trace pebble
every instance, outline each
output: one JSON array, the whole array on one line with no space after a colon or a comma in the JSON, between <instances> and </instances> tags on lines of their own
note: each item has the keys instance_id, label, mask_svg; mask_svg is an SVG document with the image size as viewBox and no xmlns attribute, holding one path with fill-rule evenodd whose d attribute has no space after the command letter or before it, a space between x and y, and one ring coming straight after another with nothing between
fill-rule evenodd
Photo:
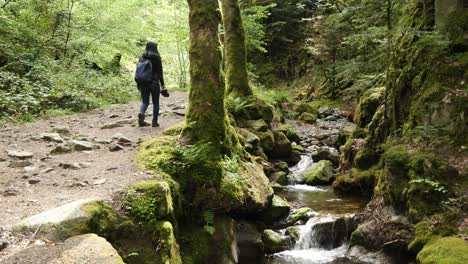
<instances>
[{"instance_id":1,"label":"pebble","mask_svg":"<svg viewBox=\"0 0 468 264\"><path fill-rule=\"evenodd\" d=\"M18 161L10 161L9 167L12 168L22 168L30 166L34 165L33 164L31 161L27 160L22 160Z\"/></svg>"},{"instance_id":2,"label":"pebble","mask_svg":"<svg viewBox=\"0 0 468 264\"><path fill-rule=\"evenodd\" d=\"M114 152L119 151L124 149L124 147L117 143L114 143L109 146L109 151Z\"/></svg>"},{"instance_id":3,"label":"pebble","mask_svg":"<svg viewBox=\"0 0 468 264\"><path fill-rule=\"evenodd\" d=\"M99 179L101 180L97 180L92 184L95 185L101 185L105 183L106 181L107 183L107 179Z\"/></svg>"},{"instance_id":4,"label":"pebble","mask_svg":"<svg viewBox=\"0 0 468 264\"><path fill-rule=\"evenodd\" d=\"M81 168L80 164L75 162L76 163L61 163L60 162L59 167L62 167L64 169L72 169L74 170L81 169Z\"/></svg>"},{"instance_id":5,"label":"pebble","mask_svg":"<svg viewBox=\"0 0 468 264\"><path fill-rule=\"evenodd\" d=\"M42 174L45 174L53 171L55 169L53 168L49 168L51 167L47 168L41 171Z\"/></svg>"},{"instance_id":6,"label":"pebble","mask_svg":"<svg viewBox=\"0 0 468 264\"><path fill-rule=\"evenodd\" d=\"M9 187L11 188L8 188L4 191L3 196L8 197L13 196L17 196L19 192L19 190L15 188Z\"/></svg>"},{"instance_id":7,"label":"pebble","mask_svg":"<svg viewBox=\"0 0 468 264\"><path fill-rule=\"evenodd\" d=\"M27 182L32 185L36 184L40 182L40 179L31 179Z\"/></svg>"},{"instance_id":8,"label":"pebble","mask_svg":"<svg viewBox=\"0 0 468 264\"><path fill-rule=\"evenodd\" d=\"M22 159L26 159L31 158L35 155L31 152L26 151L22 151L8 150L7 153L8 156L15 158Z\"/></svg>"}]
</instances>

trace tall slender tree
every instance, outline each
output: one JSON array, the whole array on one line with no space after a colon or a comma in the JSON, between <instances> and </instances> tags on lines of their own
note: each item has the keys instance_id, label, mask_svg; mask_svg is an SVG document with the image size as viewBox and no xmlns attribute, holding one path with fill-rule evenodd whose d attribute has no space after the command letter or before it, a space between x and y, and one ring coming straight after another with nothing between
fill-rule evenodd
<instances>
[{"instance_id":1,"label":"tall slender tree","mask_svg":"<svg viewBox=\"0 0 468 264\"><path fill-rule=\"evenodd\" d=\"M220 1L222 9L223 21L225 36L225 50L226 72L226 84L228 93L230 93L241 96L247 96L252 95L252 90L248 82L245 36L242 21L238 0L222 0Z\"/></svg>"}]
</instances>

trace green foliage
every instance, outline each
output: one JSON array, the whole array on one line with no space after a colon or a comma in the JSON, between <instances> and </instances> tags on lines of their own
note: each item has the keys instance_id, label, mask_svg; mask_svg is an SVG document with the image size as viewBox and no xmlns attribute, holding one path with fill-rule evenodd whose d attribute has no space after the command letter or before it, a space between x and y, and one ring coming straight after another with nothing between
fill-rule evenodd
<instances>
[{"instance_id":1,"label":"green foliage","mask_svg":"<svg viewBox=\"0 0 468 264\"><path fill-rule=\"evenodd\" d=\"M214 218L215 216L213 211L209 210L206 210L202 212L202 216L204 224L204 226L203 227L206 232L212 236L213 236L215 231L214 222Z\"/></svg>"}]
</instances>

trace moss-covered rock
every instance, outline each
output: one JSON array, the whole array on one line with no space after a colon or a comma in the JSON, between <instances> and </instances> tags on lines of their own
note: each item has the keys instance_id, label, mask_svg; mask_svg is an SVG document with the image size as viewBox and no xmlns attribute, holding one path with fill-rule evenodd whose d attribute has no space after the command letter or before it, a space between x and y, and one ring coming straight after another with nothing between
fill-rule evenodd
<instances>
[{"instance_id":1,"label":"moss-covered rock","mask_svg":"<svg viewBox=\"0 0 468 264\"><path fill-rule=\"evenodd\" d=\"M372 88L367 91L361 96L359 104L356 112L354 122L360 127L366 127L371 121L378 107L379 107L383 100L385 92L385 87L379 87L377 88Z\"/></svg>"},{"instance_id":2,"label":"moss-covered rock","mask_svg":"<svg viewBox=\"0 0 468 264\"><path fill-rule=\"evenodd\" d=\"M291 154L286 160L288 164L289 165L291 166L297 164L301 159L301 154L302 152L294 148L293 148L291 152Z\"/></svg>"},{"instance_id":3,"label":"moss-covered rock","mask_svg":"<svg viewBox=\"0 0 468 264\"><path fill-rule=\"evenodd\" d=\"M281 220L287 217L289 214L291 208L288 202L282 198L278 196L274 195L276 196L273 196L272 203L270 207L262 213L261 218L264 221L268 223L273 223Z\"/></svg>"},{"instance_id":4,"label":"moss-covered rock","mask_svg":"<svg viewBox=\"0 0 468 264\"><path fill-rule=\"evenodd\" d=\"M311 208L307 207L302 207L304 208L300 208L291 213L286 220L286 224L288 225L292 225L298 222L299 221L303 221L305 222L310 218L313 211Z\"/></svg>"},{"instance_id":5,"label":"moss-covered rock","mask_svg":"<svg viewBox=\"0 0 468 264\"><path fill-rule=\"evenodd\" d=\"M273 150L275 143L275 139L274 135L272 131L269 130L260 134L260 143L262 147L265 152L270 152Z\"/></svg>"},{"instance_id":6,"label":"moss-covered rock","mask_svg":"<svg viewBox=\"0 0 468 264\"><path fill-rule=\"evenodd\" d=\"M417 259L418 263L425 264L463 264L468 262L468 242L460 238L454 237L445 237L434 240L423 248L421 252L417 255Z\"/></svg>"},{"instance_id":7,"label":"moss-covered rock","mask_svg":"<svg viewBox=\"0 0 468 264\"><path fill-rule=\"evenodd\" d=\"M174 235L173 227L171 223L167 221L162 221L156 223L154 228L153 239L152 239L154 244L158 245L156 251L156 259L154 259L154 263L169 264L181 264L182 262L179 250L179 246Z\"/></svg>"},{"instance_id":8,"label":"moss-covered rock","mask_svg":"<svg viewBox=\"0 0 468 264\"><path fill-rule=\"evenodd\" d=\"M280 132L275 132L274 135L274 145L272 151L268 153L271 158L286 158L290 156L291 154L292 146L291 148L291 143L284 133Z\"/></svg>"},{"instance_id":9,"label":"moss-covered rock","mask_svg":"<svg viewBox=\"0 0 468 264\"><path fill-rule=\"evenodd\" d=\"M290 238L293 243L295 243L300 239L300 235L301 231L299 227L297 226L291 226L287 228L285 234Z\"/></svg>"},{"instance_id":10,"label":"moss-covered rock","mask_svg":"<svg viewBox=\"0 0 468 264\"><path fill-rule=\"evenodd\" d=\"M14 228L18 232L33 232L40 227L36 237L43 237L53 241L63 240L72 236L93 232L105 235L109 233L115 223L117 225L118 218L114 210L104 203L103 199L86 199L73 202L44 212L27 218L19 222Z\"/></svg>"},{"instance_id":11,"label":"moss-covered rock","mask_svg":"<svg viewBox=\"0 0 468 264\"><path fill-rule=\"evenodd\" d=\"M125 199L125 203L129 210L130 215L135 218L135 220L144 225L154 225L155 221L165 220L169 220L173 218L173 206L171 192L169 185L165 181L153 180L148 180L135 183L129 187Z\"/></svg>"},{"instance_id":12,"label":"moss-covered rock","mask_svg":"<svg viewBox=\"0 0 468 264\"><path fill-rule=\"evenodd\" d=\"M260 142L260 140L258 136L246 129L240 128L239 131L241 135L245 138L246 143L248 143L254 145L254 146Z\"/></svg>"},{"instance_id":13,"label":"moss-covered rock","mask_svg":"<svg viewBox=\"0 0 468 264\"><path fill-rule=\"evenodd\" d=\"M311 153L312 159L316 162L323 160L328 160L332 162L334 166L338 166L339 164L340 155L339 154L336 150L333 150L327 147L320 147Z\"/></svg>"},{"instance_id":14,"label":"moss-covered rock","mask_svg":"<svg viewBox=\"0 0 468 264\"><path fill-rule=\"evenodd\" d=\"M305 175L305 183L309 185L325 185L331 183L331 182L333 178L333 165L331 161L325 160L321 160L314 166L312 170Z\"/></svg>"},{"instance_id":15,"label":"moss-covered rock","mask_svg":"<svg viewBox=\"0 0 468 264\"><path fill-rule=\"evenodd\" d=\"M374 187L375 187L376 177L377 179L381 171L374 169L364 171L360 171L356 169L352 169L348 174L342 175L338 177L333 183L333 188L334 192L344 195L363 196L369 197L372 196Z\"/></svg>"},{"instance_id":16,"label":"moss-covered rock","mask_svg":"<svg viewBox=\"0 0 468 264\"><path fill-rule=\"evenodd\" d=\"M286 250L288 247L288 238L270 229L265 229L262 235L262 240L264 244L265 253L270 254L271 254Z\"/></svg>"},{"instance_id":17,"label":"moss-covered rock","mask_svg":"<svg viewBox=\"0 0 468 264\"><path fill-rule=\"evenodd\" d=\"M305 112L300 115L298 119L303 121L309 124L313 124L316 123L317 119L317 116L314 114L307 112Z\"/></svg>"},{"instance_id":18,"label":"moss-covered rock","mask_svg":"<svg viewBox=\"0 0 468 264\"><path fill-rule=\"evenodd\" d=\"M283 171L278 171L273 173L269 176L270 182L274 182L279 184L282 185L286 185L288 181L287 177L287 173Z\"/></svg>"},{"instance_id":19,"label":"moss-covered rock","mask_svg":"<svg viewBox=\"0 0 468 264\"><path fill-rule=\"evenodd\" d=\"M297 132L291 128L289 129L288 129L286 133L286 137L292 142L300 143L301 139L300 135Z\"/></svg>"},{"instance_id":20,"label":"moss-covered rock","mask_svg":"<svg viewBox=\"0 0 468 264\"><path fill-rule=\"evenodd\" d=\"M266 132L269 128L268 124L263 119L259 119L257 120L249 120L245 121L247 127L253 129L254 131L261 132Z\"/></svg>"}]
</instances>

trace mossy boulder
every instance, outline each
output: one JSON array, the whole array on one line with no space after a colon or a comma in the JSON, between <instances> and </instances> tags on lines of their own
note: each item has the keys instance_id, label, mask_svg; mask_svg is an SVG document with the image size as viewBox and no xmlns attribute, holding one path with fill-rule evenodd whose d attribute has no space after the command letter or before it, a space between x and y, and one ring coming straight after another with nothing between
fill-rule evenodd
<instances>
[{"instance_id":1,"label":"mossy boulder","mask_svg":"<svg viewBox=\"0 0 468 264\"><path fill-rule=\"evenodd\" d=\"M300 115L298 119L304 121L305 123L312 124L316 123L317 119L317 117L316 115L311 113L305 112Z\"/></svg>"},{"instance_id":2,"label":"mossy boulder","mask_svg":"<svg viewBox=\"0 0 468 264\"><path fill-rule=\"evenodd\" d=\"M348 174L342 175L336 178L332 185L334 192L344 195L360 196L364 196L368 197L372 196L374 187L375 187L376 180L380 174L380 171L376 169L372 169L363 171L360 171L356 169L352 169Z\"/></svg>"},{"instance_id":3,"label":"mossy boulder","mask_svg":"<svg viewBox=\"0 0 468 264\"><path fill-rule=\"evenodd\" d=\"M315 164L315 165L312 170L305 175L305 183L309 185L324 185L329 184L332 182L333 176L333 165L331 161L326 160L322 160Z\"/></svg>"},{"instance_id":4,"label":"mossy boulder","mask_svg":"<svg viewBox=\"0 0 468 264\"><path fill-rule=\"evenodd\" d=\"M298 240L299 242L301 230L300 229L298 226L291 226L287 228L286 229L285 234L290 238L293 243L296 243Z\"/></svg>"},{"instance_id":5,"label":"mossy boulder","mask_svg":"<svg viewBox=\"0 0 468 264\"><path fill-rule=\"evenodd\" d=\"M339 164L340 155L339 154L336 150L328 148L329 147L320 147L313 151L311 155L313 160L316 162L323 160L328 160L332 162L334 166L338 166Z\"/></svg>"},{"instance_id":6,"label":"mossy boulder","mask_svg":"<svg viewBox=\"0 0 468 264\"><path fill-rule=\"evenodd\" d=\"M384 195L387 203L391 204L397 209L408 214L410 219L417 222L425 216L438 212L440 208L439 204L446 199L451 190L454 182L459 178L457 170L452 167L443 159L432 154L409 148L403 145L395 145L386 148L384 155L384 169L380 177L376 190L380 193Z\"/></svg>"},{"instance_id":7,"label":"mossy boulder","mask_svg":"<svg viewBox=\"0 0 468 264\"><path fill-rule=\"evenodd\" d=\"M291 208L288 202L282 198L278 196L273 196L273 197L271 206L265 211L262 213L261 218L264 221L268 223L273 223L281 220L287 217L289 214Z\"/></svg>"},{"instance_id":8,"label":"mossy boulder","mask_svg":"<svg viewBox=\"0 0 468 264\"><path fill-rule=\"evenodd\" d=\"M317 112L316 108L313 107L310 103L302 102L298 102L291 105L291 109L293 112L297 112L297 113L301 114L305 112L312 113L316 114Z\"/></svg>"},{"instance_id":9,"label":"mossy boulder","mask_svg":"<svg viewBox=\"0 0 468 264\"><path fill-rule=\"evenodd\" d=\"M418 263L423 264L461 264L468 263L468 242L460 238L454 237L445 237L443 238L435 239L425 246L417 256Z\"/></svg>"},{"instance_id":10,"label":"mossy boulder","mask_svg":"<svg viewBox=\"0 0 468 264\"><path fill-rule=\"evenodd\" d=\"M313 211L311 208L307 207L303 207L296 210L291 213L286 220L286 224L288 225L292 225L298 222L298 221L302 221L306 222L311 216Z\"/></svg>"},{"instance_id":11,"label":"mossy boulder","mask_svg":"<svg viewBox=\"0 0 468 264\"><path fill-rule=\"evenodd\" d=\"M125 204L129 209L129 214L139 222L146 225L153 225L155 221L166 220L172 219L173 215L173 206L171 192L169 184L164 181L156 180L149 180L135 183L128 188L125 198Z\"/></svg>"},{"instance_id":12,"label":"mossy boulder","mask_svg":"<svg viewBox=\"0 0 468 264\"><path fill-rule=\"evenodd\" d=\"M295 142L299 144L301 140L301 136L296 132L298 131L296 131L291 128L286 131L286 136L291 142Z\"/></svg>"},{"instance_id":13,"label":"mossy boulder","mask_svg":"<svg viewBox=\"0 0 468 264\"><path fill-rule=\"evenodd\" d=\"M254 130L254 131L261 132L266 132L269 128L268 124L263 119L259 119L257 120L249 120L245 121L247 127Z\"/></svg>"},{"instance_id":14,"label":"mossy boulder","mask_svg":"<svg viewBox=\"0 0 468 264\"><path fill-rule=\"evenodd\" d=\"M235 97L237 98L228 97L226 104L228 111L234 115L237 119L252 120L262 119L267 122L271 122L274 117L274 107L263 100L252 96L247 97Z\"/></svg>"},{"instance_id":15,"label":"mossy boulder","mask_svg":"<svg viewBox=\"0 0 468 264\"><path fill-rule=\"evenodd\" d=\"M291 148L291 143L284 133L280 132L275 132L274 135L274 144L273 148L270 153L266 153L272 158L286 158L290 156L291 154L292 146Z\"/></svg>"},{"instance_id":16,"label":"mossy boulder","mask_svg":"<svg viewBox=\"0 0 468 264\"><path fill-rule=\"evenodd\" d=\"M257 145L260 141L260 139L258 136L246 129L240 128L239 131L241 135L245 138L245 142L253 145L253 146Z\"/></svg>"},{"instance_id":17,"label":"mossy boulder","mask_svg":"<svg viewBox=\"0 0 468 264\"><path fill-rule=\"evenodd\" d=\"M371 121L377 109L380 105L382 103L385 92L385 87L379 87L373 88L367 91L361 96L359 104L355 115L354 122L360 127L364 127L368 125Z\"/></svg>"},{"instance_id":18,"label":"mossy boulder","mask_svg":"<svg viewBox=\"0 0 468 264\"><path fill-rule=\"evenodd\" d=\"M97 232L105 234L117 224L118 218L114 210L104 203L103 199L85 199L66 204L61 206L27 218L19 222L14 229L20 232L33 232L40 227L37 237L42 237L53 241L62 240L73 236L91 232Z\"/></svg>"},{"instance_id":19,"label":"mossy boulder","mask_svg":"<svg viewBox=\"0 0 468 264\"><path fill-rule=\"evenodd\" d=\"M287 237L284 236L270 229L265 229L262 235L262 240L264 244L264 249L266 254L272 254L283 251L287 249L289 245Z\"/></svg>"},{"instance_id":20,"label":"mossy boulder","mask_svg":"<svg viewBox=\"0 0 468 264\"><path fill-rule=\"evenodd\" d=\"M153 236L153 243L158 245L156 252L156 259L154 259L154 263L171 264L180 264L182 263L180 254L179 250L179 246L174 235L174 231L173 227L171 223L167 221L160 221L155 224Z\"/></svg>"},{"instance_id":21,"label":"mossy boulder","mask_svg":"<svg viewBox=\"0 0 468 264\"><path fill-rule=\"evenodd\" d=\"M286 162L291 166L296 164L300 162L301 158L301 156L302 152L298 150L293 147L292 152L291 150L291 154L286 160Z\"/></svg>"},{"instance_id":22,"label":"mossy boulder","mask_svg":"<svg viewBox=\"0 0 468 264\"><path fill-rule=\"evenodd\" d=\"M374 148L376 146L369 146L366 144L363 149L359 150L356 154L355 158L354 159L354 164L356 168L364 170L368 169L377 163L380 157L379 155Z\"/></svg>"},{"instance_id":23,"label":"mossy boulder","mask_svg":"<svg viewBox=\"0 0 468 264\"><path fill-rule=\"evenodd\" d=\"M275 146L275 137L272 131L270 130L260 133L260 143L262 147L265 152L272 152Z\"/></svg>"},{"instance_id":24,"label":"mossy boulder","mask_svg":"<svg viewBox=\"0 0 468 264\"><path fill-rule=\"evenodd\" d=\"M287 178L287 173L283 171L278 171L273 173L269 176L270 182L274 182L279 184L282 185L286 185L288 181Z\"/></svg>"}]
</instances>

